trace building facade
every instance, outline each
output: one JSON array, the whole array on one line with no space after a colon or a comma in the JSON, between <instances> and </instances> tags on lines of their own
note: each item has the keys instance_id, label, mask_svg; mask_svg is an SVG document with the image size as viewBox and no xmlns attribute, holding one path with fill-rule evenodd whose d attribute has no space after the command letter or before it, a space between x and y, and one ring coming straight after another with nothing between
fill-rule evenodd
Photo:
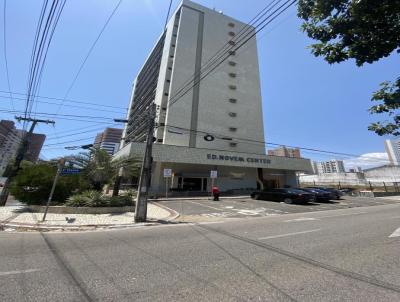
<instances>
[{"instance_id":1,"label":"building facade","mask_svg":"<svg viewBox=\"0 0 400 302\"><path fill-rule=\"evenodd\" d=\"M300 149L298 148L288 148L284 146L271 150L268 150L268 155L275 156L291 157L296 158L301 158Z\"/></svg>"},{"instance_id":2,"label":"building facade","mask_svg":"<svg viewBox=\"0 0 400 302\"><path fill-rule=\"evenodd\" d=\"M397 167L400 163L400 139L394 139L392 140L385 140L384 145L385 143L385 149L388 155L391 165L396 165Z\"/></svg>"},{"instance_id":3,"label":"building facade","mask_svg":"<svg viewBox=\"0 0 400 302\"><path fill-rule=\"evenodd\" d=\"M339 160L328 160L330 161L318 162L316 163L318 174L333 173L345 173L345 170L343 161Z\"/></svg>"},{"instance_id":4,"label":"building facade","mask_svg":"<svg viewBox=\"0 0 400 302\"><path fill-rule=\"evenodd\" d=\"M113 128L107 128L102 132L97 134L95 139L94 146L104 150L110 155L114 155L119 149L123 131L123 129Z\"/></svg>"},{"instance_id":5,"label":"building facade","mask_svg":"<svg viewBox=\"0 0 400 302\"><path fill-rule=\"evenodd\" d=\"M0 176L3 174L7 166L11 160L15 157L21 138L21 132L16 129L13 121L1 120L0 123Z\"/></svg>"},{"instance_id":6,"label":"building facade","mask_svg":"<svg viewBox=\"0 0 400 302\"><path fill-rule=\"evenodd\" d=\"M151 188L152 192L165 192L164 169L172 169L174 175L168 185L171 190L207 191L210 187L210 170L218 171L217 183L222 191L227 190L271 186L296 185L296 171L311 170L309 160L297 158L284 158L266 155L263 124L258 59L255 36L242 48L238 49L240 32L245 28L249 35L255 32L254 28L214 10L199 5L190 1L184 0L172 16L134 81L127 118L128 122L124 130L122 148L115 156L142 156L149 121L155 104L157 110L155 118L155 142L153 148L153 170ZM214 55L223 49L218 58L226 58L214 69Z\"/></svg>"},{"instance_id":7,"label":"building facade","mask_svg":"<svg viewBox=\"0 0 400 302\"><path fill-rule=\"evenodd\" d=\"M14 159L18 150L21 141L26 132L22 130L16 129L15 125L13 121L5 120L1 120L0 123L0 175L2 175L10 161ZM32 162L36 162L39 158L40 153L46 137L44 134L39 134L33 133L30 135L28 148L26 153L24 159Z\"/></svg>"}]
</instances>

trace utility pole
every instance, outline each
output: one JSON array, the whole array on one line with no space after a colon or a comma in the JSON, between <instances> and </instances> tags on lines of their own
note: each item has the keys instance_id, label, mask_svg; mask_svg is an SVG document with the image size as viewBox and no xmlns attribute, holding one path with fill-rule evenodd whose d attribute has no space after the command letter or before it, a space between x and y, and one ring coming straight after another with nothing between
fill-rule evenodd
<instances>
[{"instance_id":1,"label":"utility pole","mask_svg":"<svg viewBox=\"0 0 400 302\"><path fill-rule=\"evenodd\" d=\"M49 206L51 202L56 186L58 179L63 168L65 163L65 159L60 159L58 163L58 165L56 173L51 190L46 206L44 214L42 220L42 222L44 222L46 218Z\"/></svg>"},{"instance_id":2,"label":"utility pole","mask_svg":"<svg viewBox=\"0 0 400 302\"><path fill-rule=\"evenodd\" d=\"M142 165L138 188L136 203L135 208L135 222L145 222L147 218L147 209L148 193L150 185L151 179L152 152L153 138L155 115L155 104L151 104L148 113L149 113L148 120L148 130L146 138L145 149Z\"/></svg>"},{"instance_id":3,"label":"utility pole","mask_svg":"<svg viewBox=\"0 0 400 302\"><path fill-rule=\"evenodd\" d=\"M19 121L25 121L32 122L32 124L29 131L24 135L19 147L17 153L15 160L14 166L11 170L9 175L5 183L2 191L0 195L0 206L5 206L9 193L9 187L12 180L17 174L20 167L22 161L26 154L28 150L32 134L37 123L55 124L55 122L51 120L45 120L29 118L19 117L14 117Z\"/></svg>"}]
</instances>

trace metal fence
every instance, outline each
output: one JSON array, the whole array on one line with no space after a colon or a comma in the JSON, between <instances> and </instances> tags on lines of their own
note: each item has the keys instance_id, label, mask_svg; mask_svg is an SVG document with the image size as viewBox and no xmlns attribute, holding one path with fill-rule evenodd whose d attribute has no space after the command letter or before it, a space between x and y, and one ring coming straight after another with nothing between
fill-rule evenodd
<instances>
[{"instance_id":1,"label":"metal fence","mask_svg":"<svg viewBox=\"0 0 400 302\"><path fill-rule=\"evenodd\" d=\"M362 190L381 192L400 192L400 182L375 182L367 181L363 183L356 184L352 182L352 183L337 181L339 182L326 181L328 182L314 181L309 182L301 182L301 186L304 187L310 186L317 187L329 187L339 189L352 189L356 191L364 191Z\"/></svg>"}]
</instances>

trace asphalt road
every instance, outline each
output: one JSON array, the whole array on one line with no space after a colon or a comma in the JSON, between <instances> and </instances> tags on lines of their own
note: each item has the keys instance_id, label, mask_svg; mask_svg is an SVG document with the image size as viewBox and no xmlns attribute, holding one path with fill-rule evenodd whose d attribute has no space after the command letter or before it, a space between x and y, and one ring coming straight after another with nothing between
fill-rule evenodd
<instances>
[{"instance_id":1,"label":"asphalt road","mask_svg":"<svg viewBox=\"0 0 400 302\"><path fill-rule=\"evenodd\" d=\"M180 224L98 232L74 233L0 233L0 301L392 301L400 301L400 230L396 231L400 226L400 204L374 206L281 215L248 219L227 219L218 223Z\"/></svg>"},{"instance_id":2,"label":"asphalt road","mask_svg":"<svg viewBox=\"0 0 400 302\"><path fill-rule=\"evenodd\" d=\"M193 200L176 200L172 199L159 202L159 203L176 211L187 218L185 221L202 221L202 218L233 218L256 217L271 216L292 213L299 213L361 207L389 204L395 204L400 202L400 200L394 200L378 198L373 198L351 197L345 196L339 200L335 200L328 202L319 202L303 204L286 204L282 202L278 202L259 200L254 200L250 198L241 198L237 199L227 198L223 198L219 201L214 201L205 199Z\"/></svg>"}]
</instances>

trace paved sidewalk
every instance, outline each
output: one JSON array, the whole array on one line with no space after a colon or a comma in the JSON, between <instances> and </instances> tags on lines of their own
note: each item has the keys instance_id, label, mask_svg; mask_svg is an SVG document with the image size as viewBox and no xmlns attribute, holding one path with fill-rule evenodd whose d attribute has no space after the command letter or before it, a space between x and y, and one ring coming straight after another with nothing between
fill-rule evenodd
<instances>
[{"instance_id":1,"label":"paved sidewalk","mask_svg":"<svg viewBox=\"0 0 400 302\"><path fill-rule=\"evenodd\" d=\"M58 214L48 213L46 217L46 221L42 222L43 213L34 213L26 211L23 206L8 206L0 208L0 229L9 230L58 230L82 230L104 228L131 227L139 225L148 225L171 220L177 217L178 213L163 206L159 206L149 202L148 207L148 223L142 224L134 224L134 212L102 214Z\"/></svg>"}]
</instances>

